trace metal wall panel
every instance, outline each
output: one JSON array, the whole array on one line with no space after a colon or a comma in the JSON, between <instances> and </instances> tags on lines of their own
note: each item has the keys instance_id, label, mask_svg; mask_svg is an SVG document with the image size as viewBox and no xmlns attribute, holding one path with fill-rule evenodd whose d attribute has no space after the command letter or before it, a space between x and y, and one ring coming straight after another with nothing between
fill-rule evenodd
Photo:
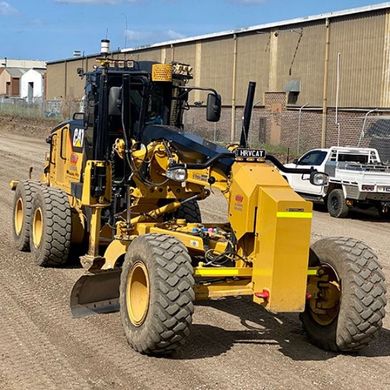
<instances>
[{"instance_id":1,"label":"metal wall panel","mask_svg":"<svg viewBox=\"0 0 390 390\"><path fill-rule=\"evenodd\" d=\"M77 73L77 69L83 67L84 61L81 59L77 60L67 62L67 79L66 98L72 100L79 100L84 95L84 91L85 79L81 79Z\"/></svg>"},{"instance_id":2,"label":"metal wall panel","mask_svg":"<svg viewBox=\"0 0 390 390\"><path fill-rule=\"evenodd\" d=\"M202 42L201 59L201 83L203 87L208 87L216 89L222 96L222 104L227 105L231 105L232 89L233 59L233 52L234 42L233 37L215 40Z\"/></svg>"},{"instance_id":3,"label":"metal wall panel","mask_svg":"<svg viewBox=\"0 0 390 390\"><path fill-rule=\"evenodd\" d=\"M198 69L199 74L197 78L196 71L197 73L196 64L196 42L186 44L174 46L172 50L174 54L174 61L184 63L190 65L193 69L194 79L189 82L189 85L194 86L202 86L200 70L201 68ZM201 94L195 91L189 94L189 103L192 104L196 101L200 100Z\"/></svg>"},{"instance_id":4,"label":"metal wall panel","mask_svg":"<svg viewBox=\"0 0 390 390\"><path fill-rule=\"evenodd\" d=\"M325 36L325 21L320 21L313 24L305 24L290 26L274 32L277 40L277 81L276 83L278 91L285 91L287 83L291 80L295 80L300 81L300 91L296 105L302 105L307 104L320 106L322 103L322 97L324 74Z\"/></svg>"},{"instance_id":5,"label":"metal wall panel","mask_svg":"<svg viewBox=\"0 0 390 390\"><path fill-rule=\"evenodd\" d=\"M196 43L194 42L195 43L191 43L175 46L174 49L174 61L175 61L183 63L190 65L194 68L196 59L195 60L196 52Z\"/></svg>"},{"instance_id":6,"label":"metal wall panel","mask_svg":"<svg viewBox=\"0 0 390 390\"><path fill-rule=\"evenodd\" d=\"M150 49L142 50L128 54L128 58L131 59L138 61L142 61L143 60L160 62L161 60L161 51L160 47L155 49Z\"/></svg>"},{"instance_id":7,"label":"metal wall panel","mask_svg":"<svg viewBox=\"0 0 390 390\"><path fill-rule=\"evenodd\" d=\"M325 19L281 27L273 27L272 31L255 31L237 34L236 105L241 106L245 101L247 81L257 81L256 102L263 103L263 96L266 91L281 92L291 80L300 80L301 88L296 105L300 106L304 104L322 106L326 28ZM329 73L328 84L328 106L335 106L337 53L341 52L340 83L340 107L378 107L386 101L390 101L390 94L385 71L390 68L385 62L390 55L385 56L386 44L385 39L386 31L390 31L390 21L386 30L385 16L388 11L384 9L330 19ZM139 49L126 55L128 59L162 61L168 63L174 60L189 63L199 74L195 75L196 83L201 86L214 88L221 93L223 104L228 106L232 104L234 45L233 35L184 43L178 45ZM65 84L67 84L67 96L77 98L82 97L84 81L79 80L76 71L77 67L81 67L80 61L68 61L48 65L47 78L47 95L48 99L65 95ZM84 60L84 67L90 70L97 63L90 57L87 64ZM206 94L197 94L196 100L206 101ZM390 54L390 42L388 38L387 49ZM67 76L65 81L65 68L67 68ZM120 57L126 56L121 52Z\"/></svg>"},{"instance_id":8,"label":"metal wall panel","mask_svg":"<svg viewBox=\"0 0 390 390\"><path fill-rule=\"evenodd\" d=\"M378 11L357 15L353 15L330 21L330 43L329 70L329 92L328 103L330 107L336 105L336 80L337 56L340 52L340 74L339 107L379 107L381 103L384 49L385 11Z\"/></svg>"},{"instance_id":9,"label":"metal wall panel","mask_svg":"<svg viewBox=\"0 0 390 390\"><path fill-rule=\"evenodd\" d=\"M264 92L268 91L269 71L269 49L270 33L265 32L260 34L253 34L237 37L237 67L236 90L236 103L238 106L246 104L245 103L247 88L249 81L256 81L256 88L255 103L263 105L264 103ZM226 75L227 79L230 75Z\"/></svg>"},{"instance_id":10,"label":"metal wall panel","mask_svg":"<svg viewBox=\"0 0 390 390\"><path fill-rule=\"evenodd\" d=\"M46 77L47 83L46 98L49 100L57 98L64 97L65 93L65 72L66 62L60 62L53 64L48 64L47 69Z\"/></svg>"}]
</instances>

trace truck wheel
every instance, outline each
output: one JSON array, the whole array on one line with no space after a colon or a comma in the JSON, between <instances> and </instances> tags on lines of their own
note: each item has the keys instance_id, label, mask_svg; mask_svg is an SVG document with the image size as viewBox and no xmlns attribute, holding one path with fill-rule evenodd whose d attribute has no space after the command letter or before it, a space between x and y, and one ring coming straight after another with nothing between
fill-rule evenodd
<instances>
[{"instance_id":1,"label":"truck wheel","mask_svg":"<svg viewBox=\"0 0 390 390\"><path fill-rule=\"evenodd\" d=\"M190 201L185 203L181 206L173 213L167 214L164 219L168 221L171 219L184 219L189 223L200 223L202 222L201 213L198 202L195 200Z\"/></svg>"},{"instance_id":2,"label":"truck wheel","mask_svg":"<svg viewBox=\"0 0 390 390\"><path fill-rule=\"evenodd\" d=\"M71 228L72 224L71 215L71 208L69 204L68 196L63 191L49 187L41 187L36 193L33 202L31 217L30 242L30 247L35 259L36 263L41 266L57 266L65 264L67 262L71 245Z\"/></svg>"},{"instance_id":3,"label":"truck wheel","mask_svg":"<svg viewBox=\"0 0 390 390\"><path fill-rule=\"evenodd\" d=\"M390 210L387 208L384 209L382 206L378 206L377 209L379 217L383 218L384 219L389 219L390 215Z\"/></svg>"},{"instance_id":4,"label":"truck wheel","mask_svg":"<svg viewBox=\"0 0 390 390\"><path fill-rule=\"evenodd\" d=\"M330 193L327 198L327 208L329 213L332 217L339 218L346 218L349 212L349 208L346 203L344 195L342 189L335 189L330 192Z\"/></svg>"},{"instance_id":5,"label":"truck wheel","mask_svg":"<svg viewBox=\"0 0 390 390\"><path fill-rule=\"evenodd\" d=\"M194 308L193 303L195 296L193 288L194 284L193 269L190 256L183 244L174 238L167 235L155 234L147 234L135 239L128 249L122 269L120 288L120 310L122 323L128 341L132 348L139 352L147 354L169 354L183 345L190 332Z\"/></svg>"},{"instance_id":6,"label":"truck wheel","mask_svg":"<svg viewBox=\"0 0 390 390\"><path fill-rule=\"evenodd\" d=\"M15 246L18 250L27 251L30 249L29 243L30 235L31 214L32 206L32 201L35 193L40 186L39 182L28 180L19 182L15 190L13 210L13 235Z\"/></svg>"},{"instance_id":7,"label":"truck wheel","mask_svg":"<svg viewBox=\"0 0 390 390\"><path fill-rule=\"evenodd\" d=\"M356 351L368 345L379 333L385 313L386 297L386 290L384 276L376 256L370 248L360 241L348 238L327 238L318 241L311 247L311 265L320 265L321 280L316 277L309 277L308 292L312 291L311 297L307 302L305 310L301 317L303 326L311 341L316 345L326 350L335 351Z\"/></svg>"}]
</instances>

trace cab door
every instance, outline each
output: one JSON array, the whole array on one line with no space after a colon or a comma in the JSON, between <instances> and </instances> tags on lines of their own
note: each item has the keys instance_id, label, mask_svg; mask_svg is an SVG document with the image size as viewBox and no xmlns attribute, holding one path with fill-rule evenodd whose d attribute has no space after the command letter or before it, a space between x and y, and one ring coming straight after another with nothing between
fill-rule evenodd
<instances>
[{"instance_id":1,"label":"cab door","mask_svg":"<svg viewBox=\"0 0 390 390\"><path fill-rule=\"evenodd\" d=\"M69 132L69 125L68 124L59 127L52 132L51 137L50 165L50 181L60 187L64 186L66 181L65 179L67 159L67 152L69 148L68 142Z\"/></svg>"},{"instance_id":2,"label":"cab door","mask_svg":"<svg viewBox=\"0 0 390 390\"><path fill-rule=\"evenodd\" d=\"M327 151L321 150L313 150L305 154L298 160L296 164L296 168L300 168L307 169L312 167L318 171L322 171L321 167L324 162L327 155ZM303 175L301 174L292 174L291 185L296 192L317 195L321 195L323 187L321 186L315 186L310 183L309 176L308 174Z\"/></svg>"}]
</instances>

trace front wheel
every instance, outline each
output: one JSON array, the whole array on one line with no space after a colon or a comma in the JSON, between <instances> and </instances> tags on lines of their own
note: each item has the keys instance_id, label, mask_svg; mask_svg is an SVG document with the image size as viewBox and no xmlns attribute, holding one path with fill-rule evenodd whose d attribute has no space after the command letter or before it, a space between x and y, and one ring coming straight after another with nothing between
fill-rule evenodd
<instances>
[{"instance_id":1,"label":"front wheel","mask_svg":"<svg viewBox=\"0 0 390 390\"><path fill-rule=\"evenodd\" d=\"M386 299L386 291L384 275L378 261L377 257L370 248L362 242L349 238L327 238L318 241L311 247L310 266L320 266L319 276L309 278L308 289L311 296L301 317L304 329L313 343L326 350L335 351L356 351L368 345L379 333L385 313Z\"/></svg>"},{"instance_id":2,"label":"front wheel","mask_svg":"<svg viewBox=\"0 0 390 390\"><path fill-rule=\"evenodd\" d=\"M333 189L330 193L327 198L327 208L329 213L332 217L339 218L343 218L347 217L349 212L349 208L346 202L343 191L342 189Z\"/></svg>"},{"instance_id":3,"label":"front wheel","mask_svg":"<svg viewBox=\"0 0 390 390\"><path fill-rule=\"evenodd\" d=\"M193 288L194 284L193 269L190 256L183 244L174 238L167 235L155 234L148 234L139 237L132 242L128 249L122 269L120 288L120 308L122 324L128 341L132 348L139 352L147 354L169 354L183 345L190 332L194 308L193 303L195 296Z\"/></svg>"},{"instance_id":4,"label":"front wheel","mask_svg":"<svg viewBox=\"0 0 390 390\"><path fill-rule=\"evenodd\" d=\"M35 194L32 204L30 238L30 247L36 263L41 266L58 266L63 265L67 262L71 245L71 232L72 228L71 209L67 194L60 190L55 188L42 186Z\"/></svg>"}]
</instances>

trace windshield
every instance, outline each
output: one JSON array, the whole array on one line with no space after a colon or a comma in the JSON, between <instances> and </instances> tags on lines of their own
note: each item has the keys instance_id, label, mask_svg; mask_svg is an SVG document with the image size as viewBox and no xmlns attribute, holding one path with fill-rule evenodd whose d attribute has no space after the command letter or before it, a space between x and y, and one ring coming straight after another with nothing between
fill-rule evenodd
<instances>
[{"instance_id":1,"label":"windshield","mask_svg":"<svg viewBox=\"0 0 390 390\"><path fill-rule=\"evenodd\" d=\"M146 125L154 124L163 125L168 125L170 121L170 112L171 90L171 83L155 83L152 88L152 89L148 103L145 122Z\"/></svg>"}]
</instances>

